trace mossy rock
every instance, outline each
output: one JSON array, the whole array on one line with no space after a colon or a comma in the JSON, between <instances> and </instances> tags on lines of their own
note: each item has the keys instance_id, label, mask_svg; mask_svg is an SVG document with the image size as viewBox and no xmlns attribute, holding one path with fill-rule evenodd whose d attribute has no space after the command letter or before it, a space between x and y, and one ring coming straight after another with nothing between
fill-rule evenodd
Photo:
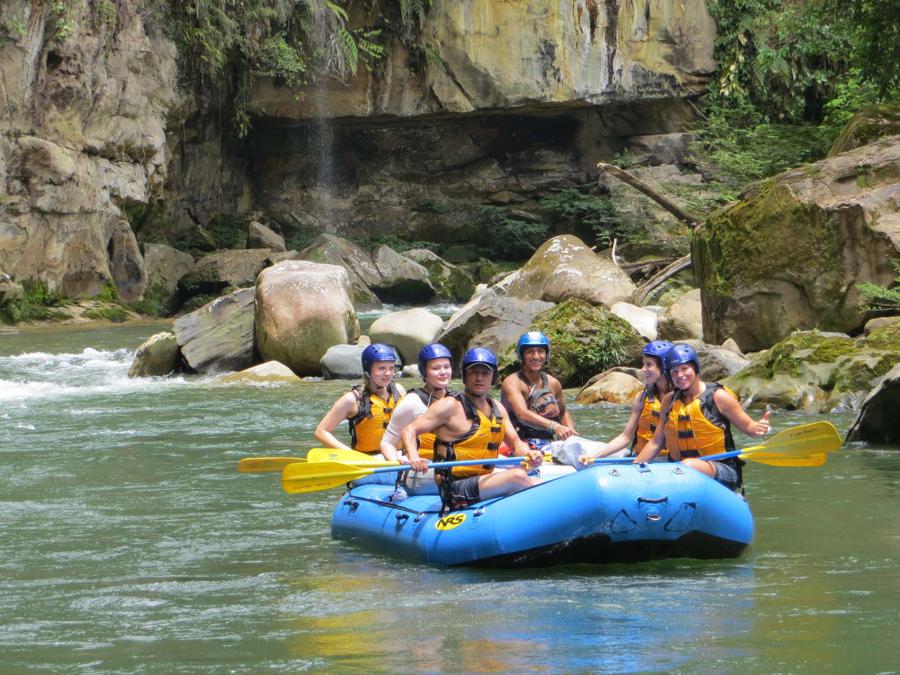
<instances>
[{"instance_id":1,"label":"mossy rock","mask_svg":"<svg viewBox=\"0 0 900 675\"><path fill-rule=\"evenodd\" d=\"M814 412L828 412L838 409L855 408L859 406L877 379L889 371L900 359L900 327L892 325L874 330L869 336L853 339L846 336L811 331L795 333L766 351L754 355L750 366L724 381L755 408L770 405L790 409L802 409Z\"/></svg>"},{"instance_id":2,"label":"mossy rock","mask_svg":"<svg viewBox=\"0 0 900 675\"><path fill-rule=\"evenodd\" d=\"M582 386L591 376L615 366L639 366L645 341L629 324L602 306L596 306L579 299L569 299L536 316L529 330L539 330L547 335L551 343L552 355L550 369L565 387ZM515 349L513 345L501 355L501 372L508 374L517 368Z\"/></svg>"},{"instance_id":3,"label":"mossy rock","mask_svg":"<svg viewBox=\"0 0 900 675\"><path fill-rule=\"evenodd\" d=\"M886 136L900 134L900 107L886 104L874 104L863 108L850 119L841 132L829 151L828 156L833 156L866 145Z\"/></svg>"},{"instance_id":4,"label":"mossy rock","mask_svg":"<svg viewBox=\"0 0 900 675\"><path fill-rule=\"evenodd\" d=\"M773 179L761 183L736 204L711 216L706 227L698 230L694 240L693 256L700 257L701 287L715 296L732 296L736 287L771 276L773 270L792 269L798 260L806 260L811 267L826 269L838 267L841 250L838 243L837 223L822 223L825 227L818 228L818 207L797 201L788 186ZM742 255L722 255L739 251Z\"/></svg>"},{"instance_id":5,"label":"mossy rock","mask_svg":"<svg viewBox=\"0 0 900 675\"><path fill-rule=\"evenodd\" d=\"M143 297L140 301L128 304L128 308L143 315L161 318L171 316L178 308L179 303L177 298L177 294L170 291L165 284L159 282L148 285L144 292Z\"/></svg>"},{"instance_id":6,"label":"mossy rock","mask_svg":"<svg viewBox=\"0 0 900 675\"><path fill-rule=\"evenodd\" d=\"M406 252L406 256L425 267L428 272L430 280L435 289L437 297L452 302L466 302L473 295L475 288L475 284L471 275L459 267L448 263L431 251L426 249L413 249Z\"/></svg>"}]
</instances>

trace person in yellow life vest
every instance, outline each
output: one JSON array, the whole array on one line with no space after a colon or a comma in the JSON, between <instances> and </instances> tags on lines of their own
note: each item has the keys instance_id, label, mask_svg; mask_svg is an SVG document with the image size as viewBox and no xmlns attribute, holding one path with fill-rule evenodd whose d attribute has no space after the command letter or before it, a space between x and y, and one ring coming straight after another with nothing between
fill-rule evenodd
<instances>
[{"instance_id":1,"label":"person in yellow life vest","mask_svg":"<svg viewBox=\"0 0 900 675\"><path fill-rule=\"evenodd\" d=\"M648 343L642 351L642 371L644 375L645 385L644 389L636 395L633 401L629 418L622 432L614 438L598 453L581 455L578 460L583 464L589 464L593 459L610 456L631 445L631 454L638 455L652 438L660 424L662 399L670 390L670 384L663 371L663 359L673 344L667 341L655 340Z\"/></svg>"},{"instance_id":2,"label":"person in yellow life vest","mask_svg":"<svg viewBox=\"0 0 900 675\"><path fill-rule=\"evenodd\" d=\"M381 453L388 461L397 460L407 462L411 454L423 459L431 460L433 456L433 448L435 437L433 433L423 434L416 439L416 445L408 447L406 456L401 456L397 448L401 446L401 432L418 417L426 412L428 408L444 398L449 391L449 385L452 375L452 354L448 348L438 342L424 346L418 353L418 370L424 381L423 386L414 388L405 395L392 415L388 426L381 441ZM437 490L435 485L433 472L429 471L424 473L404 474L399 482L409 494L436 494Z\"/></svg>"},{"instance_id":3,"label":"person in yellow life vest","mask_svg":"<svg viewBox=\"0 0 900 675\"><path fill-rule=\"evenodd\" d=\"M674 390L666 395L662 404L663 425L658 427L652 439L644 447L634 462L650 462L665 445L671 461L678 461L707 475L731 489L741 488L743 460L732 458L720 461L703 461L700 457L735 450L731 429L732 424L749 436L762 436L770 430L768 411L756 422L741 409L737 398L731 391L719 384L705 382L700 379L700 360L693 348L685 344L676 344L665 355L664 364Z\"/></svg>"},{"instance_id":4,"label":"person in yellow life vest","mask_svg":"<svg viewBox=\"0 0 900 675\"><path fill-rule=\"evenodd\" d=\"M498 363L495 355L489 349L477 347L467 351L463 358L461 367L464 391L447 395L404 429L401 435L404 447L408 449L410 465L416 471L425 471L428 465L415 451L417 436L433 432L436 437L434 448L434 461L454 461L497 458L501 442L506 442L516 455L523 456L530 467L539 467L543 454L532 449L519 438L509 421L505 407L488 395L497 377ZM440 490L445 510L457 508L485 499L513 493L530 487L540 480L530 477L524 468L518 467L502 471L494 471L492 465L456 467L436 472L435 480Z\"/></svg>"},{"instance_id":5,"label":"person in yellow life vest","mask_svg":"<svg viewBox=\"0 0 900 675\"><path fill-rule=\"evenodd\" d=\"M315 437L324 447L348 449L380 456L381 440L399 400L405 393L401 386L393 383L396 360L396 354L393 348L387 345L375 343L365 347L361 357L364 375L362 385L357 385L339 398L319 423L315 431ZM351 440L350 446L340 441L333 432L345 418L348 422Z\"/></svg>"}]
</instances>

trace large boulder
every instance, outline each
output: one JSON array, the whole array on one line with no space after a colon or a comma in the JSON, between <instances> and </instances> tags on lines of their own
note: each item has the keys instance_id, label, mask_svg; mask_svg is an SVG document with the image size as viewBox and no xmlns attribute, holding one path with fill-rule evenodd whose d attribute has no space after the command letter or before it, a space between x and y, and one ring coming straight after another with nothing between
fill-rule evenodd
<instances>
[{"instance_id":1,"label":"large boulder","mask_svg":"<svg viewBox=\"0 0 900 675\"><path fill-rule=\"evenodd\" d=\"M431 283L427 269L411 259L401 255L386 245L379 245L371 253L351 242L331 234L323 234L298 254L304 259L337 265L345 268L352 283L354 306L361 310L381 307L380 301L406 303L425 303L434 296L435 290Z\"/></svg>"},{"instance_id":2,"label":"large boulder","mask_svg":"<svg viewBox=\"0 0 900 675\"><path fill-rule=\"evenodd\" d=\"M327 379L352 379L361 380L363 373L361 355L368 343L352 345L348 344L334 345L327 350L320 360L320 367L322 376Z\"/></svg>"},{"instance_id":3,"label":"large boulder","mask_svg":"<svg viewBox=\"0 0 900 675\"><path fill-rule=\"evenodd\" d=\"M641 352L646 341L633 327L604 307L590 304L583 300L571 298L536 316L529 327L530 330L540 330L549 338L551 345L551 359L550 368L564 387L581 386L594 374L614 366L625 365L638 366L641 362ZM500 356L501 370L505 373L510 372L516 368L515 342L513 341Z\"/></svg>"},{"instance_id":4,"label":"large boulder","mask_svg":"<svg viewBox=\"0 0 900 675\"><path fill-rule=\"evenodd\" d=\"M345 270L341 267L304 261L285 261L265 269L259 276L256 287L257 312L256 331L257 346L260 356L266 360L276 360L286 365L299 375L320 375L319 361L330 346L354 342L359 334L359 324L351 300L351 285Z\"/></svg>"},{"instance_id":5,"label":"large boulder","mask_svg":"<svg viewBox=\"0 0 900 675\"><path fill-rule=\"evenodd\" d=\"M636 289L629 276L609 259L597 255L580 240L573 235L560 235L550 239L542 245L522 268L504 278L496 287L497 291L515 297L527 300L542 300L550 302L559 302L568 298L578 298L593 304L609 307L618 302L629 302Z\"/></svg>"},{"instance_id":6,"label":"large boulder","mask_svg":"<svg viewBox=\"0 0 900 675\"><path fill-rule=\"evenodd\" d=\"M194 260L191 255L164 244L146 243L143 247L144 261L147 279L146 287L143 299L145 304L158 307L157 314L165 314L176 309L179 281L194 269Z\"/></svg>"},{"instance_id":7,"label":"large boulder","mask_svg":"<svg viewBox=\"0 0 900 675\"><path fill-rule=\"evenodd\" d=\"M136 351L133 361L128 373L128 377L165 376L177 370L179 365L179 357L177 340L174 333L166 331L153 335L140 345Z\"/></svg>"},{"instance_id":8,"label":"large boulder","mask_svg":"<svg viewBox=\"0 0 900 675\"><path fill-rule=\"evenodd\" d=\"M594 378L577 392L574 403L581 405L588 405L601 402L605 402L624 405L629 405L637 394L643 390L645 385L642 380L632 375L617 369L611 369Z\"/></svg>"},{"instance_id":9,"label":"large boulder","mask_svg":"<svg viewBox=\"0 0 900 675\"><path fill-rule=\"evenodd\" d=\"M446 261L429 249L413 249L406 252L405 256L421 265L428 270L430 281L436 292L436 298L452 302L465 302L471 297L475 289L475 283L470 274L461 268Z\"/></svg>"},{"instance_id":10,"label":"large boulder","mask_svg":"<svg viewBox=\"0 0 900 675\"><path fill-rule=\"evenodd\" d=\"M683 294L665 309L659 323L659 335L661 339L673 341L696 339L703 339L701 292L699 289L693 289Z\"/></svg>"},{"instance_id":11,"label":"large boulder","mask_svg":"<svg viewBox=\"0 0 900 675\"><path fill-rule=\"evenodd\" d=\"M423 308L413 308L387 314L375 320L370 327L368 333L372 342L389 344L398 351L404 363L416 363L419 350L425 345L433 342L443 329L443 319Z\"/></svg>"},{"instance_id":12,"label":"large boulder","mask_svg":"<svg viewBox=\"0 0 900 675\"><path fill-rule=\"evenodd\" d=\"M900 106L885 104L874 104L865 107L855 114L847 123L829 151L829 156L837 155L868 144L883 137L896 135L900 134Z\"/></svg>"},{"instance_id":13,"label":"large boulder","mask_svg":"<svg viewBox=\"0 0 900 675\"><path fill-rule=\"evenodd\" d=\"M199 373L211 373L240 370L252 366L255 360L254 341L254 288L244 288L221 297L190 313L176 319L173 330L183 360L190 369Z\"/></svg>"},{"instance_id":14,"label":"large boulder","mask_svg":"<svg viewBox=\"0 0 900 675\"><path fill-rule=\"evenodd\" d=\"M448 347L457 361L467 349L476 346L486 347L497 353L515 344L522 333L528 330L537 315L553 307L553 304L537 300L529 301L507 296L499 296L490 291L486 291L478 296L452 316L443 332L434 340Z\"/></svg>"},{"instance_id":15,"label":"large boulder","mask_svg":"<svg viewBox=\"0 0 900 675\"><path fill-rule=\"evenodd\" d=\"M380 275L380 280L372 285L372 289L382 300L403 303L426 303L435 295L435 290L431 283L428 270L418 263L398 253L386 245L379 245L372 251L372 259Z\"/></svg>"},{"instance_id":16,"label":"large boulder","mask_svg":"<svg viewBox=\"0 0 900 675\"><path fill-rule=\"evenodd\" d=\"M346 270L351 286L351 296L355 308L359 311L382 308L382 303L370 288L370 284L376 283L380 278L370 255L362 248L345 239L329 234L322 234L309 245L298 253L298 258L315 262L341 266Z\"/></svg>"},{"instance_id":17,"label":"large boulder","mask_svg":"<svg viewBox=\"0 0 900 675\"><path fill-rule=\"evenodd\" d=\"M900 445L900 426L896 417L900 408L900 364L893 367L883 378L876 388L871 391L862 404L859 413L846 438L847 442L858 441L887 445Z\"/></svg>"},{"instance_id":18,"label":"large boulder","mask_svg":"<svg viewBox=\"0 0 900 675\"><path fill-rule=\"evenodd\" d=\"M816 327L824 330L856 333L862 328L866 315L861 309L858 285L866 281L883 286L891 285L896 274L890 262L900 255L900 135L895 135L752 185L735 205L711 215L705 226L696 231L693 243L693 260L702 291L704 339L716 343L732 336L745 351L763 350L795 331Z\"/></svg>"},{"instance_id":19,"label":"large boulder","mask_svg":"<svg viewBox=\"0 0 900 675\"><path fill-rule=\"evenodd\" d=\"M709 381L719 381L737 374L745 368L750 365L751 361L742 355L730 349L707 344L700 340L691 339L680 341L693 347L700 359L703 379Z\"/></svg>"},{"instance_id":20,"label":"large boulder","mask_svg":"<svg viewBox=\"0 0 900 675\"><path fill-rule=\"evenodd\" d=\"M639 333L646 339L651 341L657 339L658 333L659 315L654 311L625 302L620 302L612 305L611 309L612 313L626 321Z\"/></svg>"},{"instance_id":21,"label":"large boulder","mask_svg":"<svg viewBox=\"0 0 900 675\"><path fill-rule=\"evenodd\" d=\"M273 252L284 252L287 250L284 238L282 236L263 224L256 221L251 221L248 227L247 242L246 248L251 249L268 249Z\"/></svg>"},{"instance_id":22,"label":"large boulder","mask_svg":"<svg viewBox=\"0 0 900 675\"><path fill-rule=\"evenodd\" d=\"M203 257L196 262L193 270L179 280L179 288L187 295L214 294L230 287L247 287L255 285L258 274L268 265L268 259L271 253L270 249L252 249L230 250L218 251Z\"/></svg>"},{"instance_id":23,"label":"large boulder","mask_svg":"<svg viewBox=\"0 0 900 675\"><path fill-rule=\"evenodd\" d=\"M744 402L757 409L769 405L781 408L820 412L858 408L877 380L894 367L900 358L900 324L874 329L869 335L853 339L845 335L812 331L795 333L766 351L752 355L750 365L723 382L736 391Z\"/></svg>"}]
</instances>

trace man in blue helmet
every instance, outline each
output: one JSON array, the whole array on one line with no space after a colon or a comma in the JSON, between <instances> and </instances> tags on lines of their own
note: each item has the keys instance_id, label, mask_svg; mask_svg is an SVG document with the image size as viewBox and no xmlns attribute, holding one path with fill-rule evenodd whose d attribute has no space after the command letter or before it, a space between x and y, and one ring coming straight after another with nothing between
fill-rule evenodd
<instances>
[{"instance_id":1,"label":"man in blue helmet","mask_svg":"<svg viewBox=\"0 0 900 675\"><path fill-rule=\"evenodd\" d=\"M516 349L521 366L518 372L503 381L501 401L508 408L513 426L520 437L533 447L541 449L555 438L563 440L576 435L573 420L565 405L561 384L557 379L545 371L550 359L550 340L540 331L528 331L519 338Z\"/></svg>"},{"instance_id":2,"label":"man in blue helmet","mask_svg":"<svg viewBox=\"0 0 900 675\"><path fill-rule=\"evenodd\" d=\"M450 394L428 408L426 412L404 429L401 435L404 447L414 447L417 437L430 433L435 433L434 456L435 461L449 461L497 458L500 445L504 442L533 467L540 466L542 454L531 448L519 438L509 421L507 412L503 405L489 396L490 390L496 380L498 367L496 356L486 348L477 347L467 351L463 358L461 367L464 391ZM438 471L435 480L440 490L445 510L452 510L481 500L513 493L529 487L536 483L523 468L518 467L503 471L494 471L492 465L477 465ZM425 470L428 464L422 459L411 459L411 467L419 472Z\"/></svg>"}]
</instances>

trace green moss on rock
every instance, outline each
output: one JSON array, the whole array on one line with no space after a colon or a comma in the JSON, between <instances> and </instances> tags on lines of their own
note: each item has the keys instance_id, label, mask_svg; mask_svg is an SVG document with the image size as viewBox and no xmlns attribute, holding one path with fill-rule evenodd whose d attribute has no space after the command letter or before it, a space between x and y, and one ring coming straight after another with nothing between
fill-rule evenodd
<instances>
[{"instance_id":1,"label":"green moss on rock","mask_svg":"<svg viewBox=\"0 0 900 675\"><path fill-rule=\"evenodd\" d=\"M850 119L830 149L828 156L833 156L866 145L886 136L900 134L900 107L886 104L878 104L864 107Z\"/></svg>"},{"instance_id":2,"label":"green moss on rock","mask_svg":"<svg viewBox=\"0 0 900 675\"><path fill-rule=\"evenodd\" d=\"M592 376L611 367L621 365L638 365L645 341L629 324L602 306L595 306L578 299L569 299L535 317L530 329L543 331L550 340L552 349L551 370L565 387L581 386ZM511 349L502 355L501 364L508 370L514 370L515 351Z\"/></svg>"},{"instance_id":3,"label":"green moss on rock","mask_svg":"<svg viewBox=\"0 0 900 675\"><path fill-rule=\"evenodd\" d=\"M818 206L798 202L787 185L775 180L768 180L760 184L735 205L711 215L706 227L697 230L693 252L697 259L702 288L712 295L727 298L732 295L736 287L771 278L774 271L795 269L798 260L808 261L810 275L819 269L824 274L840 267L839 224L825 217Z\"/></svg>"},{"instance_id":4,"label":"green moss on rock","mask_svg":"<svg viewBox=\"0 0 900 675\"><path fill-rule=\"evenodd\" d=\"M767 350L754 356L751 365L724 381L737 391L742 399L750 399L754 406L770 404L788 408L797 408L826 413L836 408L856 407L869 391L875 379L884 375L900 361L900 326L893 324L873 330L868 337L850 338L811 331L795 333Z\"/></svg>"}]
</instances>

